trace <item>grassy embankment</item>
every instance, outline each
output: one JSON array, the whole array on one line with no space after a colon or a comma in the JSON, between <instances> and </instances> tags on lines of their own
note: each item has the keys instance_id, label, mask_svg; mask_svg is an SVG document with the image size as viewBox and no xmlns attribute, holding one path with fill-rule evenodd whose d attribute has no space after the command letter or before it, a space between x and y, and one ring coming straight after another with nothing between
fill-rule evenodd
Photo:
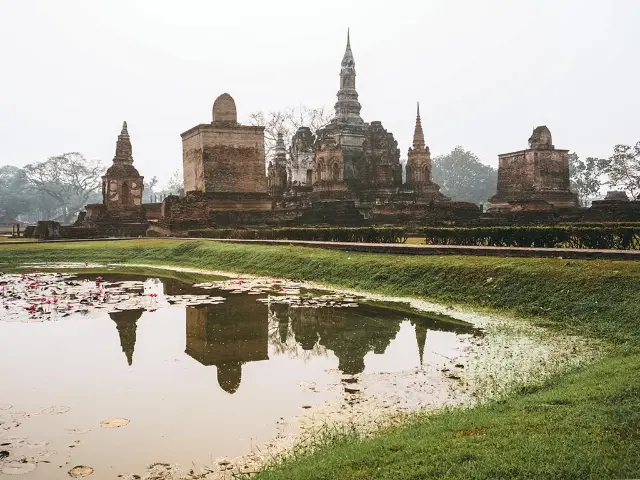
<instances>
[{"instance_id":1,"label":"grassy embankment","mask_svg":"<svg viewBox=\"0 0 640 480\"><path fill-rule=\"evenodd\" d=\"M640 268L639 262L591 261L456 256L430 257L362 254L295 247L272 247L220 244L211 241L147 240L4 246L0 248L0 261L10 266L26 262L56 262L63 261L165 264L285 277L391 294L424 298L443 303L517 315L545 327L602 339L614 346L611 355L587 367L553 379L542 385L521 389L502 400L465 411L457 410L429 416L416 415L406 425L392 428L366 440L342 435L321 443L314 453L297 455L258 474L258 479L295 479L382 478L389 479L470 478L627 478L640 476Z\"/></svg>"}]
</instances>

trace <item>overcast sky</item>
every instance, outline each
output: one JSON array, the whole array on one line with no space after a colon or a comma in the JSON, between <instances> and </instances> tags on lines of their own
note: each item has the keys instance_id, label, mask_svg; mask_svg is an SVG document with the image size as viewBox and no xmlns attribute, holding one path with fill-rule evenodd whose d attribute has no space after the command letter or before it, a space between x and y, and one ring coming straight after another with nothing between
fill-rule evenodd
<instances>
[{"instance_id":1,"label":"overcast sky","mask_svg":"<svg viewBox=\"0 0 640 480\"><path fill-rule=\"evenodd\" d=\"M229 92L236 100L240 122L247 122L249 112L276 110L298 105L334 107L348 26L357 70L357 84L364 121L380 120L394 134L405 158L413 133L416 101L420 101L424 133L433 154L446 153L459 144L474 152L487 164L497 165L497 154L525 148L533 126L547 124L557 148L574 150L581 156L609 156L614 144L640 141L640 0L563 0L373 1L326 0L315 2L296 0L252 1L170 0L0 0L0 128L1 164L22 165L70 150L110 163L123 119L129 123L135 164L146 179L156 175L162 183L181 165L181 133L197 124L210 122L212 102L220 93Z\"/></svg>"}]
</instances>

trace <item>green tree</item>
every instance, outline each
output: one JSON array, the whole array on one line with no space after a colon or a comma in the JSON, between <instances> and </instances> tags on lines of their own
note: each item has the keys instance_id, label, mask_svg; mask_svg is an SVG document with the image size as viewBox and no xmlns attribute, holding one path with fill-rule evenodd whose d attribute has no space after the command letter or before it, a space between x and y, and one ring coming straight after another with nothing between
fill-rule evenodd
<instances>
[{"instance_id":1,"label":"green tree","mask_svg":"<svg viewBox=\"0 0 640 480\"><path fill-rule=\"evenodd\" d=\"M85 159L83 155L74 152L52 157L45 161L26 165L24 170L30 184L35 192L47 200L49 206L46 219L55 219L66 223L70 222L87 203L97 202L101 201L99 193L101 186L101 176L103 172L103 167L99 161L92 161Z\"/></svg>"},{"instance_id":2,"label":"green tree","mask_svg":"<svg viewBox=\"0 0 640 480\"><path fill-rule=\"evenodd\" d=\"M432 180L440 186L442 193L457 201L465 201L483 205L496 192L497 184L497 169L481 163L477 156L471 152L465 150L462 146L458 146L448 154L436 156L432 163Z\"/></svg>"},{"instance_id":3,"label":"green tree","mask_svg":"<svg viewBox=\"0 0 640 480\"><path fill-rule=\"evenodd\" d=\"M570 153L569 158L570 184L571 190L577 194L580 204L586 207L590 205L591 199L599 193L600 189L604 183L603 176L606 164L606 160L600 159L593 157L588 157L582 161L576 153Z\"/></svg>"},{"instance_id":4,"label":"green tree","mask_svg":"<svg viewBox=\"0 0 640 480\"><path fill-rule=\"evenodd\" d=\"M29 182L24 171L18 167L8 165L0 167L0 223L9 222L17 219L20 215L28 213L33 206Z\"/></svg>"},{"instance_id":5,"label":"green tree","mask_svg":"<svg viewBox=\"0 0 640 480\"><path fill-rule=\"evenodd\" d=\"M640 199L640 141L633 146L619 144L614 147L614 152L612 156L604 162L604 171L609 175L609 185L623 189L629 193L634 200Z\"/></svg>"}]
</instances>

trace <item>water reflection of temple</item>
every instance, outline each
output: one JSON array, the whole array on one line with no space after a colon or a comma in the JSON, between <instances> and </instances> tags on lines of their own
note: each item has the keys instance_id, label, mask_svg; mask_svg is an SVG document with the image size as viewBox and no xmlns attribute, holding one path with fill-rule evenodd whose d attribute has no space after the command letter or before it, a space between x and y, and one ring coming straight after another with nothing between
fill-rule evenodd
<instances>
[{"instance_id":1,"label":"water reflection of temple","mask_svg":"<svg viewBox=\"0 0 640 480\"><path fill-rule=\"evenodd\" d=\"M122 350L125 354L129 365L132 365L136 339L137 321L145 310L143 309L137 309L133 310L129 310L109 313L110 318L116 323L116 327L120 338L120 342Z\"/></svg>"},{"instance_id":2,"label":"water reflection of temple","mask_svg":"<svg viewBox=\"0 0 640 480\"><path fill-rule=\"evenodd\" d=\"M255 297L248 298L244 295L230 295L222 304L212 305L203 305L186 308L186 353L205 366L216 365L219 386L228 393L234 393L241 383L242 365L249 362L268 360L268 307L262 303L255 301Z\"/></svg>"},{"instance_id":3,"label":"water reflection of temple","mask_svg":"<svg viewBox=\"0 0 640 480\"><path fill-rule=\"evenodd\" d=\"M364 360L365 355L372 351L377 354L383 354L390 343L396 336L400 328L400 322L401 318L397 315L391 316L380 313L374 316L369 315L366 307L362 306L357 308L318 308L314 309L302 308L294 308L289 311L292 329L296 339L305 350L311 350L316 342L330 350L338 357L340 371L348 375L353 375L363 372L365 367Z\"/></svg>"},{"instance_id":4,"label":"water reflection of temple","mask_svg":"<svg viewBox=\"0 0 640 480\"><path fill-rule=\"evenodd\" d=\"M209 294L226 296L225 301L221 304L186 307L186 353L203 365L216 365L219 385L229 393L234 393L239 388L242 377L242 367L245 363L269 359L268 350L270 343L284 345L290 342L297 343L305 351L315 354L319 350L331 350L338 359L338 368L344 375L357 375L365 370L365 356L369 353L384 354L391 342L398 334L402 322L409 319L414 328L419 359L422 365L428 330L448 331L463 334L476 333L475 329L469 325L453 323L379 306L361 304L356 308L303 308L275 303L266 304L256 300L265 297L209 291ZM163 280L165 295L201 294L205 292L177 280ZM274 326L273 335L269 335L269 323Z\"/></svg>"}]
</instances>

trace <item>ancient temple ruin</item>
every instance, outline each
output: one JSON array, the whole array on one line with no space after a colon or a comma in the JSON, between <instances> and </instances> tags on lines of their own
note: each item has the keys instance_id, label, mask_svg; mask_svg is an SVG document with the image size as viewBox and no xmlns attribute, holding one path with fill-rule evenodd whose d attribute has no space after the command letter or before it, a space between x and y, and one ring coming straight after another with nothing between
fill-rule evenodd
<instances>
[{"instance_id":1,"label":"ancient temple ruin","mask_svg":"<svg viewBox=\"0 0 640 480\"><path fill-rule=\"evenodd\" d=\"M226 194L266 194L266 181L264 173L264 127L240 125L237 121L237 117L235 101L227 92L216 98L213 106L211 123L198 125L182 133L184 184L185 192L200 192L210 194L221 199L226 198Z\"/></svg>"},{"instance_id":2,"label":"ancient temple ruin","mask_svg":"<svg viewBox=\"0 0 640 480\"><path fill-rule=\"evenodd\" d=\"M267 186L268 192L271 196L276 198L282 196L288 186L287 177L287 169L286 150L282 133L278 133L275 149L275 155L273 160L269 162L267 173Z\"/></svg>"},{"instance_id":3,"label":"ancient temple ruin","mask_svg":"<svg viewBox=\"0 0 640 480\"><path fill-rule=\"evenodd\" d=\"M86 205L85 212L81 212L75 226L93 229L95 235L144 235L147 228L147 219L152 218L158 218L160 214L160 204L143 204L142 199L144 188L144 178L133 165L132 146L126 120L117 139L115 155L111 165L102 178L102 203Z\"/></svg>"},{"instance_id":4,"label":"ancient temple ruin","mask_svg":"<svg viewBox=\"0 0 640 480\"><path fill-rule=\"evenodd\" d=\"M569 190L570 184L568 150L556 149L552 142L552 137L549 129L545 126L537 126L528 141L529 149L499 155L499 163L497 192L489 201L493 210L512 210L516 209L535 210L543 210L569 208L574 208L578 206L577 196Z\"/></svg>"},{"instance_id":5,"label":"ancient temple ruin","mask_svg":"<svg viewBox=\"0 0 640 480\"><path fill-rule=\"evenodd\" d=\"M267 194L267 179L264 166L264 127L238 124L235 100L227 93L223 93L214 102L212 112L212 122L208 124L200 124L182 133L184 186L185 197L170 196L165 199L162 205L162 217L156 230L161 233L176 229L199 227L217 223L221 216L232 216L238 212L252 212L269 211L272 207L272 197Z\"/></svg>"},{"instance_id":6,"label":"ancient temple ruin","mask_svg":"<svg viewBox=\"0 0 640 480\"><path fill-rule=\"evenodd\" d=\"M360 115L361 108L356 87L356 76L355 63L348 34L346 47L341 64L339 89L337 95L337 101L334 107L335 115L329 124L317 131L314 147L315 153L315 169L310 176L313 180L313 197L317 200L338 198L362 201L370 201L383 196L395 193L402 185L402 167L399 160L400 154L393 134L384 129L381 122L376 121L366 124Z\"/></svg>"},{"instance_id":7,"label":"ancient temple ruin","mask_svg":"<svg viewBox=\"0 0 640 480\"><path fill-rule=\"evenodd\" d=\"M103 177L103 204L88 205L75 226L94 229L93 235L140 235L146 232L164 235L187 235L194 230L216 228L340 225L351 226L390 224L417 227L428 225L467 225L512 222L518 212L530 212L553 221L559 216L626 219L633 206L633 216L640 215L634 203L612 198L593 203L588 215L579 209L576 195L569 190L568 150L555 149L549 129L545 125L535 128L529 140L529 149L499 155L498 192L490 199L491 210L484 213L477 204L455 201L443 195L433 179L430 146L426 143L418 104L412 145L408 150L406 180L403 185L399 143L380 121L366 122L362 117L356 79L355 61L348 32L339 72L339 86L332 119L315 132L308 126L299 127L286 150L284 136L280 133L265 174L264 127L239 124L235 100L227 92L217 97L213 105L211 122L197 125L181 134L185 196L169 195L162 204L142 204L143 178L133 165L131 140L125 123L117 142L113 163Z\"/></svg>"},{"instance_id":8,"label":"ancient temple ruin","mask_svg":"<svg viewBox=\"0 0 640 480\"><path fill-rule=\"evenodd\" d=\"M413 139L413 146L409 148L406 169L406 189L416 195L417 201L445 201L450 199L442 194L438 185L432 181L432 167L430 149L426 144L421 122L419 105L418 103L417 108L416 122Z\"/></svg>"},{"instance_id":9,"label":"ancient temple ruin","mask_svg":"<svg viewBox=\"0 0 640 480\"><path fill-rule=\"evenodd\" d=\"M133 165L132 147L126 121L125 120L116 144L116 150L112 165L102 178L102 187L103 203L107 212L115 213L119 216L139 216L142 203L142 195L144 188L144 179Z\"/></svg>"},{"instance_id":10,"label":"ancient temple ruin","mask_svg":"<svg viewBox=\"0 0 640 480\"><path fill-rule=\"evenodd\" d=\"M299 128L292 138L289 153L289 158L287 162L287 174L289 182L289 189L295 192L308 192L312 190L314 181L315 157L315 152L314 148L315 140L315 136L309 127L304 126Z\"/></svg>"}]
</instances>

